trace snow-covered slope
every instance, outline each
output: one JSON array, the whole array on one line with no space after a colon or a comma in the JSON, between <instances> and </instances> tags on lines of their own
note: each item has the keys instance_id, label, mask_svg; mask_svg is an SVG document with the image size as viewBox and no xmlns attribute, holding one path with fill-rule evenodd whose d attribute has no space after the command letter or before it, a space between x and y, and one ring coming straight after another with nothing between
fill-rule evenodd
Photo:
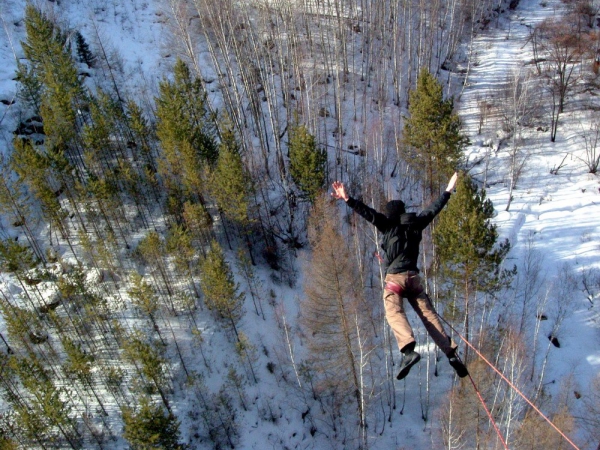
<instances>
[{"instance_id":1,"label":"snow-covered slope","mask_svg":"<svg viewBox=\"0 0 600 450\"><path fill-rule=\"evenodd\" d=\"M524 265L534 254L537 261L536 271L543 276L538 289L547 293L548 302L541 312L549 316L532 347L548 348L549 356L544 382L551 393L557 395L560 387L554 380L563 380L572 374L579 390L586 391L600 370L600 317L597 311L598 290L588 300L580 275L600 270L600 180L597 175L589 174L583 162L582 130L588 127L590 115L579 111L577 102L568 103L560 124L556 142L550 143L549 132L530 128L524 129L520 155L526 161L513 193L513 198L508 211L510 146L496 121L489 119L479 132L480 109L477 103L484 99L497 105L502 102L500 88L510 72L531 68L532 51L528 38L531 28L545 18L562 11L561 1L522 0L516 10L508 12L476 37L467 52L473 55L466 86L455 102L471 144L466 151L469 166L478 161L470 173L479 181L486 182L487 192L497 211L495 221L502 236L510 240L512 247L508 263L517 265L520 273L526 272ZM64 0L52 6L69 27L79 30L92 45L99 39L123 70L116 72L127 89L149 105L157 90L157 81L167 74L175 58L167 20L166 1L153 0L109 1ZM283 348L281 330L274 326L284 316L294 322L300 291L269 284L269 274L259 274L263 281L264 304L270 300L280 306L268 309L266 322L249 311L243 329L258 348L259 383L247 389L248 411L241 412L239 449L334 448L322 435L311 436L311 424L304 421L302 403L291 394L286 382L272 375L265 364L289 355L273 355L273 349ZM422 392L422 367L417 367L397 394L398 408L390 424L382 423L372 429L372 449L405 448L431 448L435 435L435 421L422 422L419 398ZM16 59L23 56L19 44L25 35L23 21L24 1L0 0L0 18L3 28L0 33L0 142L0 153L6 152L20 115L13 104L16 93L15 73ZM205 337L218 373L207 379L207 389L217 390L226 373L227 361L231 361L231 348L222 335L209 333ZM180 416L184 436L192 442L198 406L197 395L181 385L174 402L174 409ZM439 377L431 388L433 399L441 399L453 384L453 371L443 364ZM518 303L521 284L503 300L508 313ZM205 370L198 348L190 341L187 349L200 370ZM547 337L553 333L560 341L561 348L551 347ZM12 236L12 230L0 230L2 237ZM574 281L570 285L564 276L567 271ZM186 330L175 330L185 340ZM0 333L6 328L0 316ZM560 166L554 175L549 172ZM554 328L560 318L560 328Z\"/></svg>"}]
</instances>

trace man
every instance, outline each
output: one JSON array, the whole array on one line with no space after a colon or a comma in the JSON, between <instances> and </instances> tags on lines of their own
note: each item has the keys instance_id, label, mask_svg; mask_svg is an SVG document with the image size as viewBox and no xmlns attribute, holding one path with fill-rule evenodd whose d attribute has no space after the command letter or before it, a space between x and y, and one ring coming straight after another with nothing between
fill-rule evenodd
<instances>
[{"instance_id":1,"label":"man","mask_svg":"<svg viewBox=\"0 0 600 450\"><path fill-rule=\"evenodd\" d=\"M436 344L447 356L451 365L460 377L464 377L469 373L456 354L457 346L444 331L439 317L421 284L418 267L419 245L422 238L422 232L447 203L456 184L458 174L454 173L444 193L426 209L419 213L406 213L404 203L398 199L387 203L385 216L348 195L343 184L337 180L332 186L334 191L331 195L336 199L342 199L356 212L374 225L383 235L381 246L385 253L386 278L383 297L387 320L394 334L403 357L397 377L400 380L407 376L410 370L420 359L420 354L416 352L414 335L404 310L403 297L407 299L422 321L426 329Z\"/></svg>"}]
</instances>

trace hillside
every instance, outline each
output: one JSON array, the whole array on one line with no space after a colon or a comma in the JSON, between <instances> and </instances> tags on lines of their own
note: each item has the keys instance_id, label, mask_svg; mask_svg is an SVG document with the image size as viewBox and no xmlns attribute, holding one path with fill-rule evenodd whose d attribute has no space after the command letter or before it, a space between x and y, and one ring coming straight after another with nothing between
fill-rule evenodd
<instances>
[{"instance_id":1,"label":"hillside","mask_svg":"<svg viewBox=\"0 0 600 450\"><path fill-rule=\"evenodd\" d=\"M598 446L600 338L598 327L600 209L598 79L593 50L599 31L596 2L515 2L343 2L249 3L161 0L120 2L40 1L28 10L22 1L0 0L0 148L2 153L0 314L0 448L315 448L503 448L468 379L460 380L427 336L416 314L409 314L423 359L402 383L394 379L401 356L385 320L381 298L383 269L375 256L380 237L345 206L324 200L330 182L342 179L353 196L378 209L389 199L403 198L412 212L429 203L428 181L440 192L448 174L424 180L424 164L403 141L411 94L423 67L435 76L462 122L461 133L469 139L458 166L493 203L498 246L506 238L511 248L499 269L517 270L508 285L466 293L431 261L440 252L430 234L425 235L421 268L431 296L448 323L475 382L510 448L568 448L568 444L460 340L461 332L582 449ZM563 69L572 78L557 84L557 42L570 52ZM554 29L553 21L575 27Z\"/></svg>"}]
</instances>

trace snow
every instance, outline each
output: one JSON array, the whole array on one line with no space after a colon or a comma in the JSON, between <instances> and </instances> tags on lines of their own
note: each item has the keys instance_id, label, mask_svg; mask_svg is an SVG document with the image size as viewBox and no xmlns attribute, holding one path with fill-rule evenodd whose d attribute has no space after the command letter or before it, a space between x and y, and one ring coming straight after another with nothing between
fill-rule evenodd
<instances>
[{"instance_id":1,"label":"snow","mask_svg":"<svg viewBox=\"0 0 600 450\"><path fill-rule=\"evenodd\" d=\"M556 143L551 143L548 132L529 130L522 151L529 155L508 211L508 143L499 144L503 137L498 129L486 126L478 135L478 100L498 95L500 85L512 71L527 66L532 59L531 46L526 42L531 28L547 17L560 13L563 4L559 0L547 1L541 6L539 0L521 0L517 9L508 13L476 37L470 50L476 62L470 69L466 85L455 103L472 144L466 151L467 161L472 162L490 154L486 193L496 208L495 222L502 238L508 238L512 246L507 263L520 267L532 246L542 257L540 272L547 279L547 286L560 286L564 268L568 267L575 276L585 270L600 269L600 178L587 172L582 160L584 149L580 136L586 117L568 106L561 120ZM256 366L260 383L246 387L249 410L240 421L240 449L284 448L334 448L324 436L311 437L309 424L299 417L304 411L289 383L269 373L265 367L265 361L287 360L283 331L271 325L277 324L276 313L294 328L301 291L272 283L267 272L260 273L266 321L255 315L251 301L247 303L243 329L257 348L259 362ZM94 22L108 53L123 65L122 79L133 93L142 86L149 102L156 91L158 81L168 74L175 55L167 25L165 3L156 0L117 2L72 0L46 6L56 9L72 29L78 29L92 45L95 41ZM560 383L551 383L571 374L579 386L587 389L600 370L600 316L579 287L569 293L572 298L558 298L550 301L567 302L569 311L559 329L560 349L550 348L547 371L544 379L551 394L558 395ZM392 424L379 423L370 430L371 449L431 448L436 419L422 422L419 400L424 388L424 364L419 364L397 388L398 409L394 411ZM16 95L15 56L23 57L18 43L24 39L23 13L24 1L0 0L0 62L0 100L12 100ZM217 333L209 316L199 324L215 373L204 380L209 391L218 391L229 366L238 364L223 333ZM181 385L172 404L181 421L184 437L192 434L196 404L193 389ZM18 120L14 106L0 103L0 153L5 153ZM174 330L198 372L205 371L200 352L188 330L183 325ZM432 398L442 399L453 384L453 371L443 360L439 366L440 375L432 384ZM200 51L203 79L217 79L209 53ZM542 323L537 345L543 348L550 345L546 337L552 333L555 316ZM1 292L16 295L22 290L2 273ZM304 349L301 342L293 342L296 361L301 360ZM421 337L424 329L412 314L411 322ZM483 170L479 164L470 172L481 181ZM278 420L270 423L264 419L270 407ZM561 164L565 154L569 155L556 175L549 172ZM417 350L424 354L434 350L420 345ZM218 108L219 97L216 92L210 98ZM2 235L15 236L14 230L1 230ZM0 315L0 330L4 335L6 325ZM131 317L131 325L139 325L141 320ZM434 416L436 403L434 399L429 414ZM546 312L558 314L556 304ZM300 275L296 287L303 286ZM173 372L182 370L176 363Z\"/></svg>"},{"instance_id":2,"label":"snow","mask_svg":"<svg viewBox=\"0 0 600 450\"><path fill-rule=\"evenodd\" d=\"M548 132L527 131L527 144L522 150L529 155L523 174L515 189L509 211L505 211L508 200L508 145L491 155L487 194L494 204L497 214L494 221L498 226L501 236L509 239L512 246L508 259L510 263L521 265L530 245L543 256L543 265L540 270L554 286L566 283L560 276L565 264L575 277L585 270L600 269L600 177L588 173L583 161L585 149L580 136L590 116L568 105L560 122L556 142L551 143ZM510 23L503 21L497 32L485 33L477 38L473 50L478 63L471 71L468 84L458 102L457 107L468 135L475 144L468 148L466 154L470 161L480 158L483 151L480 143L495 140L497 130L484 128L482 135L478 135L477 100L483 98L491 98L498 93L498 86L506 80L506 76L516 70L523 70L532 59L531 45L526 44L531 28L544 19L558 13L562 7L561 2L546 2L544 7L537 1L520 1L517 11L510 12ZM588 387L590 382L598 374L599 334L599 315L578 289L568 293L572 298L557 298L555 302L567 302L570 313L560 328L559 335L562 348L550 350L546 380L559 380L571 373L579 386ZM546 338L552 331L549 321L544 326L538 345L548 345ZM560 382L546 386L555 396L560 388ZM566 154L566 159L556 175L549 172L560 165ZM571 105L577 102L571 98Z\"/></svg>"}]
</instances>

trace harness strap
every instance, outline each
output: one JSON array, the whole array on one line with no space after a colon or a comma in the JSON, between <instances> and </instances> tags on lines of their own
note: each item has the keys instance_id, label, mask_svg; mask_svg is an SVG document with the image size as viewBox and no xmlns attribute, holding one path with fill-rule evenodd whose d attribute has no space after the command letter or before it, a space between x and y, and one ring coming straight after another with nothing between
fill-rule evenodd
<instances>
[{"instance_id":1,"label":"harness strap","mask_svg":"<svg viewBox=\"0 0 600 450\"><path fill-rule=\"evenodd\" d=\"M386 281L385 288L387 290L391 291L400 296L402 296L403 289L402 288L399 284L391 281Z\"/></svg>"}]
</instances>

